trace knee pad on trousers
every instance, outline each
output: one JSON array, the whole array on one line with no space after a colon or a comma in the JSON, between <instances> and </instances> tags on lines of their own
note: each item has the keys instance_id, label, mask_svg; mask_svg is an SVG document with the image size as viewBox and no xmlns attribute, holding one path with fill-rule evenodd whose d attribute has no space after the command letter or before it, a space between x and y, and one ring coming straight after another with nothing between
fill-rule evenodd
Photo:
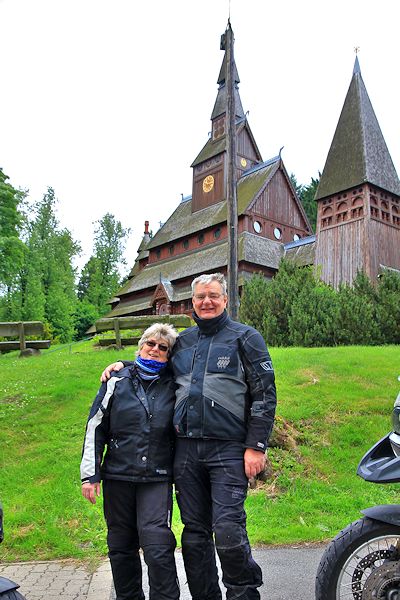
<instances>
[{"instance_id":1,"label":"knee pad on trousers","mask_svg":"<svg viewBox=\"0 0 400 600\"><path fill-rule=\"evenodd\" d=\"M148 546L154 545L158 545L167 546L175 548L176 546L176 541L174 535L170 529L155 529L148 529L140 533L140 544L142 548Z\"/></svg>"},{"instance_id":2,"label":"knee pad on trousers","mask_svg":"<svg viewBox=\"0 0 400 600\"><path fill-rule=\"evenodd\" d=\"M185 527L183 531L181 539L182 541L182 545L187 544L193 545L194 544L201 544L213 542L212 531L203 530L199 529L194 530L187 527Z\"/></svg>"},{"instance_id":3,"label":"knee pad on trousers","mask_svg":"<svg viewBox=\"0 0 400 600\"><path fill-rule=\"evenodd\" d=\"M260 568L251 556L251 551L246 531L242 525L234 522L221 522L215 526L215 535L216 547L220 560L223 573L223 581L226 586L258 586L262 584L262 573Z\"/></svg>"},{"instance_id":4,"label":"knee pad on trousers","mask_svg":"<svg viewBox=\"0 0 400 600\"><path fill-rule=\"evenodd\" d=\"M217 549L231 549L235 547L240 546L247 541L247 536L244 536L243 528L240 524L232 522L220 522L215 527L215 540Z\"/></svg>"}]
</instances>

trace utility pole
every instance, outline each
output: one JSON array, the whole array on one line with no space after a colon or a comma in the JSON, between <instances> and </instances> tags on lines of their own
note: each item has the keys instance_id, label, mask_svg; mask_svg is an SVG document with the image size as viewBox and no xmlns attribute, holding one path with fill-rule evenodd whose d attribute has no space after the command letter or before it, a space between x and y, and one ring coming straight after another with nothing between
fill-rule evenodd
<instances>
[{"instance_id":1,"label":"utility pole","mask_svg":"<svg viewBox=\"0 0 400 600\"><path fill-rule=\"evenodd\" d=\"M226 191L227 213L228 239L228 263L227 272L228 294L228 312L232 319L237 320L239 307L238 286L238 218L237 203L236 134L236 126L235 119L236 115L235 104L234 49L234 35L229 21L224 37L226 54L226 125L227 147Z\"/></svg>"}]
</instances>

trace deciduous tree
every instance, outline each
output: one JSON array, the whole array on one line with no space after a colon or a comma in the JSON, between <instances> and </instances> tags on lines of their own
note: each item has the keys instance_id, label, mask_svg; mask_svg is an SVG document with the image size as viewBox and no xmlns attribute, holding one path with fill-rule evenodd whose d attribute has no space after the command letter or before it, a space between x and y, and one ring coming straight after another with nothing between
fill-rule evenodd
<instances>
[{"instance_id":1,"label":"deciduous tree","mask_svg":"<svg viewBox=\"0 0 400 600\"><path fill-rule=\"evenodd\" d=\"M105 314L109 309L107 303L117 291L120 286L121 277L120 268L126 264L123 255L126 238L130 229L124 229L120 221L116 220L112 214L108 213L96 222L93 254L83 268L78 286L78 295L80 300L84 300L96 307L99 315Z\"/></svg>"}]
</instances>

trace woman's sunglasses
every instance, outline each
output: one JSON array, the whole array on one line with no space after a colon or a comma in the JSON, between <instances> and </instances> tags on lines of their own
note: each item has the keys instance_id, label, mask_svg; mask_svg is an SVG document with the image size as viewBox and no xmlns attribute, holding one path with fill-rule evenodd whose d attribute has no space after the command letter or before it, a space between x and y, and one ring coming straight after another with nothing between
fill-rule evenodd
<instances>
[{"instance_id":1,"label":"woman's sunglasses","mask_svg":"<svg viewBox=\"0 0 400 600\"><path fill-rule=\"evenodd\" d=\"M146 345L152 348L158 347L160 351L164 352L168 351L169 347L167 345L158 343L155 342L150 340L145 342Z\"/></svg>"}]
</instances>

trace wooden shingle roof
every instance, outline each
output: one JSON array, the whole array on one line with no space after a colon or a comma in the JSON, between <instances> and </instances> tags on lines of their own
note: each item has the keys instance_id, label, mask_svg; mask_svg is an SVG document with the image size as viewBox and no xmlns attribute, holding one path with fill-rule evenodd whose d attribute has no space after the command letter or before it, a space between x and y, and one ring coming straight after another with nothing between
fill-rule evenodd
<instances>
[{"instance_id":1,"label":"wooden shingle roof","mask_svg":"<svg viewBox=\"0 0 400 600\"><path fill-rule=\"evenodd\" d=\"M191 198L181 202L166 222L156 233L145 249L149 250L166 243L171 243L175 240L216 225L227 220L227 209L225 200L192 213L192 203ZM243 214L256 197L268 183L279 167L280 161L279 156L259 165L243 175L238 182L237 192L238 210L238 215Z\"/></svg>"},{"instance_id":2,"label":"wooden shingle roof","mask_svg":"<svg viewBox=\"0 0 400 600\"><path fill-rule=\"evenodd\" d=\"M367 182L377 186L387 191L400 195L400 183L361 75L358 58L356 57L352 79L345 100L316 194L316 200L326 197Z\"/></svg>"},{"instance_id":3,"label":"wooden shingle roof","mask_svg":"<svg viewBox=\"0 0 400 600\"><path fill-rule=\"evenodd\" d=\"M315 261L316 236L312 235L301 239L295 242L291 242L284 245L284 258L294 263L298 266L304 266L313 265Z\"/></svg>"},{"instance_id":4,"label":"wooden shingle roof","mask_svg":"<svg viewBox=\"0 0 400 600\"><path fill-rule=\"evenodd\" d=\"M149 264L123 286L118 292L119 297L156 286L163 279L173 283L176 280L194 276L204 271L206 265L209 272L215 271L227 265L228 251L228 244L227 239L212 245L163 261L158 262L153 265ZM246 232L241 232L238 241L238 261L245 261L273 269L277 269L284 250L281 243Z\"/></svg>"}]
</instances>

